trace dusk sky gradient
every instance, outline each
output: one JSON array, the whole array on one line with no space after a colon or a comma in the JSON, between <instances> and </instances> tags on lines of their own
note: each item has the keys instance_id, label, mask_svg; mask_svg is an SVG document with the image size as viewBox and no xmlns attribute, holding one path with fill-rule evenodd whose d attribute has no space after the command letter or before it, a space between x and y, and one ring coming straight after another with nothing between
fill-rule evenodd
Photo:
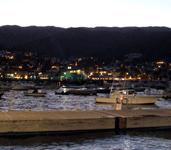
<instances>
[{"instance_id":1,"label":"dusk sky gradient","mask_svg":"<svg viewBox=\"0 0 171 150\"><path fill-rule=\"evenodd\" d=\"M32 26L51 26L68 28L69 27L95 27L99 26L114 27L126 27L135 26L139 27L156 26L163 26L171 28L171 19L170 21L171 13L171 0L0 0L0 26L7 25Z\"/></svg>"}]
</instances>

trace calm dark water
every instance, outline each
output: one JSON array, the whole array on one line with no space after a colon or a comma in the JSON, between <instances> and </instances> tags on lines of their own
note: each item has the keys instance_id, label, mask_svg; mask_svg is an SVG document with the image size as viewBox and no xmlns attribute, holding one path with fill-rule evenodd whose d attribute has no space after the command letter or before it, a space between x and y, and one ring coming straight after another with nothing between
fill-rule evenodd
<instances>
[{"instance_id":1,"label":"calm dark water","mask_svg":"<svg viewBox=\"0 0 171 150\"><path fill-rule=\"evenodd\" d=\"M73 149L82 150L91 149L95 150L104 149L110 150L115 149L127 149L125 150L134 149L158 149L156 150L165 149L171 149L171 131L133 131L121 132L117 134L113 131L108 131L104 132L102 131L92 133L70 133L54 135L44 135L20 136L16 136L0 137L0 149L25 149L23 150L31 149L35 150L44 149ZM2 98L0 102L0 111L12 110L15 111L23 111L28 110L35 111L46 110L44 111L59 110L63 111L68 110L78 110L76 109L85 110L97 110L104 109L109 110L114 109L114 105L97 104L94 102L95 96L85 96L63 95L55 95L55 90L45 90L47 93L46 97L41 97L37 98L24 96L24 91L12 91L12 90L5 93ZM123 106L129 109L160 109L171 108L171 101L160 98L154 105L136 106ZM105 94L99 94L96 96L102 96Z\"/></svg>"},{"instance_id":2,"label":"calm dark water","mask_svg":"<svg viewBox=\"0 0 171 150\"><path fill-rule=\"evenodd\" d=\"M61 150L68 149L86 150L91 149L96 150L105 149L109 150L116 149L127 149L125 150L134 149L147 149L145 150L153 149L157 150L164 149L170 149L171 147L171 131L153 131L133 132L133 131L123 133L122 131L119 135L114 134L116 133L115 132L109 131L108 132L88 133L74 134L62 135L64 134L58 135L46 135L42 136L22 137L0 137L0 149L10 149L8 150L15 149L38 149L36 150L43 149L63 149Z\"/></svg>"}]
</instances>

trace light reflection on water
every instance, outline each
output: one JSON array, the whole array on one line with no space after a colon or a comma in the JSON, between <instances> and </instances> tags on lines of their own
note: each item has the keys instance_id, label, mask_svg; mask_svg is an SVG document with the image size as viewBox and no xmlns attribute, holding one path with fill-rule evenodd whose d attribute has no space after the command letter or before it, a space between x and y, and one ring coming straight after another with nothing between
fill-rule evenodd
<instances>
[{"instance_id":1,"label":"light reflection on water","mask_svg":"<svg viewBox=\"0 0 171 150\"><path fill-rule=\"evenodd\" d=\"M0 137L0 149L85 149L109 149L107 150L114 149L152 149L169 149L171 146L171 131L152 131L132 132L134 131L126 132L122 132L117 136L113 130L108 132L87 133L83 133L52 135L41 136L21 137L20 136L14 137ZM0 104L0 111L10 110L19 111L31 110L34 111L39 111L46 110L44 111L59 110L63 111L68 110L78 110L76 109L85 110L97 110L104 109L109 110L114 109L114 105L108 104L96 104L94 100L96 96L84 96L64 95L55 95L55 90L43 90L47 93L46 97L39 97L37 98L24 96L24 91L12 91L12 90L5 93L2 97ZM138 106L134 105L122 106L130 109L162 109L171 108L171 101L160 98L154 105L144 105ZM102 96L105 94L99 94L97 96Z\"/></svg>"},{"instance_id":2,"label":"light reflection on water","mask_svg":"<svg viewBox=\"0 0 171 150\"><path fill-rule=\"evenodd\" d=\"M96 96L86 96L62 95L55 95L55 90L43 90L48 93L47 94L46 97L40 97L24 96L24 92L26 91L11 91L13 90L6 92L2 97L1 101L0 102L0 107L1 111L8 110L24 111L27 110L38 111L43 110L47 111L54 110L74 110L78 109L83 110L87 110L106 109L112 109L113 107L113 105L96 105L95 101L94 101Z\"/></svg>"},{"instance_id":3,"label":"light reflection on water","mask_svg":"<svg viewBox=\"0 0 171 150\"><path fill-rule=\"evenodd\" d=\"M38 111L43 110L47 111L56 110L64 110L62 111L69 110L77 110L75 109L84 110L99 110L101 109L110 110L115 108L115 105L111 104L98 104L94 101L97 96L101 97L105 95L106 94L99 94L91 96L87 96L61 95L55 95L55 90L44 90L44 92L48 92L47 93L46 97L40 97L24 96L24 91L16 91L12 90L4 93L0 102L0 111L10 110L19 111L23 111L27 110ZM171 108L171 101L160 98L154 105L128 105L122 106L128 109L164 109Z\"/></svg>"}]
</instances>

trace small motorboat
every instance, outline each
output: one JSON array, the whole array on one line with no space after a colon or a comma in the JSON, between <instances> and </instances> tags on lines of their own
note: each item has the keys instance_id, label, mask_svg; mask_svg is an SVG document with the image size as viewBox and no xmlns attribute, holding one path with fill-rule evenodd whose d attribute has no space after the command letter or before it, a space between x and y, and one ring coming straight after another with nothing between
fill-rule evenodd
<instances>
[{"instance_id":1,"label":"small motorboat","mask_svg":"<svg viewBox=\"0 0 171 150\"><path fill-rule=\"evenodd\" d=\"M100 87L96 89L97 91L97 93L110 93L111 90L108 88Z\"/></svg>"},{"instance_id":2,"label":"small motorboat","mask_svg":"<svg viewBox=\"0 0 171 150\"><path fill-rule=\"evenodd\" d=\"M86 86L84 85L63 85L62 88L75 88L73 89L83 88Z\"/></svg>"},{"instance_id":3,"label":"small motorboat","mask_svg":"<svg viewBox=\"0 0 171 150\"><path fill-rule=\"evenodd\" d=\"M132 104L141 105L144 104L153 104L162 96L160 95L151 95L153 94L147 95L148 94L137 95L135 91L131 89L123 89L121 90L116 90L113 92L112 92L108 95L104 97L98 97L94 100L98 103L113 103Z\"/></svg>"},{"instance_id":4,"label":"small motorboat","mask_svg":"<svg viewBox=\"0 0 171 150\"><path fill-rule=\"evenodd\" d=\"M86 89L85 88L81 89L69 90L70 95L71 94L78 95L96 95L97 93L97 91L93 89Z\"/></svg>"},{"instance_id":5,"label":"small motorboat","mask_svg":"<svg viewBox=\"0 0 171 150\"><path fill-rule=\"evenodd\" d=\"M94 89L90 89L82 88L80 89L76 89L65 91L63 91L59 93L60 92L55 92L55 94L59 94L66 95L70 94L77 95L96 95L97 93L98 92Z\"/></svg>"},{"instance_id":6,"label":"small motorboat","mask_svg":"<svg viewBox=\"0 0 171 150\"><path fill-rule=\"evenodd\" d=\"M41 97L45 97L47 93L45 92L43 92L40 90L35 89L33 92L25 92L24 95L27 96Z\"/></svg>"},{"instance_id":7,"label":"small motorboat","mask_svg":"<svg viewBox=\"0 0 171 150\"><path fill-rule=\"evenodd\" d=\"M21 82L17 82L19 83L14 83L10 86L12 86L11 89L14 90L27 90L31 87Z\"/></svg>"}]
</instances>

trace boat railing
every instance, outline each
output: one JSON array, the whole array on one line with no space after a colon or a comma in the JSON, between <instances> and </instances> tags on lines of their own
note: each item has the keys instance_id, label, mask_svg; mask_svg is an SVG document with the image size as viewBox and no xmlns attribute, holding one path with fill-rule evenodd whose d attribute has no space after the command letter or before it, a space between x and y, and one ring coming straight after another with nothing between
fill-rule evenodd
<instances>
[{"instance_id":1,"label":"boat railing","mask_svg":"<svg viewBox=\"0 0 171 150\"><path fill-rule=\"evenodd\" d=\"M109 95L104 95L103 98L110 98L111 96L111 94L107 94Z\"/></svg>"},{"instance_id":2,"label":"boat railing","mask_svg":"<svg viewBox=\"0 0 171 150\"><path fill-rule=\"evenodd\" d=\"M135 99L135 97L136 99L135 94L118 94L117 97L120 97L121 99L121 97L125 99Z\"/></svg>"}]
</instances>

